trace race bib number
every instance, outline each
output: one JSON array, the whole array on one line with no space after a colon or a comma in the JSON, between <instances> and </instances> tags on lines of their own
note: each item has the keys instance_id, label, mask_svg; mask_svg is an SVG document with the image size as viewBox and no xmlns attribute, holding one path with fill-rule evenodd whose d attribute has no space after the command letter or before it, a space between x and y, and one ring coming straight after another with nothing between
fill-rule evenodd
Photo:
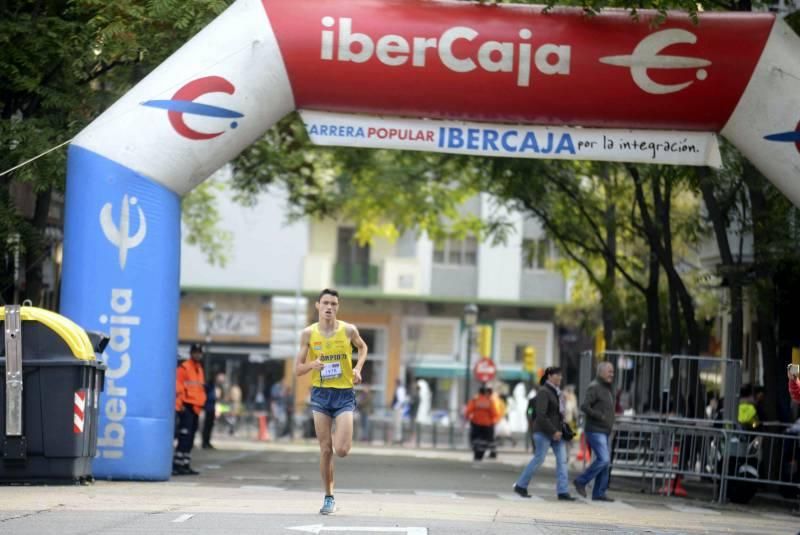
<instances>
[{"instance_id":1,"label":"race bib number","mask_svg":"<svg viewBox=\"0 0 800 535\"><path fill-rule=\"evenodd\" d=\"M341 362L334 362L330 363L324 364L324 367L321 371L321 379L334 379L340 377L342 374Z\"/></svg>"}]
</instances>

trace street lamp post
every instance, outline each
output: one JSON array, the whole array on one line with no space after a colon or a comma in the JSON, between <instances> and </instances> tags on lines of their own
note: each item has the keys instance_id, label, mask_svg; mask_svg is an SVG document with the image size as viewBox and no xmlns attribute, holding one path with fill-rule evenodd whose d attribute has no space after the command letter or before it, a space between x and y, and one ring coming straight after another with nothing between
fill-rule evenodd
<instances>
[{"instance_id":1,"label":"street lamp post","mask_svg":"<svg viewBox=\"0 0 800 535\"><path fill-rule=\"evenodd\" d=\"M478 307L474 304L470 303L465 306L463 319L467 330L466 359L466 368L464 401L465 405L469 402L470 396L471 357L472 347L472 330L478 319Z\"/></svg>"},{"instance_id":2,"label":"street lamp post","mask_svg":"<svg viewBox=\"0 0 800 535\"><path fill-rule=\"evenodd\" d=\"M206 374L209 374L210 370L210 346L212 338L211 337L211 330L214 314L216 307L214 301L209 301L203 304L202 309L204 314L205 324L204 356L203 363Z\"/></svg>"}]
</instances>

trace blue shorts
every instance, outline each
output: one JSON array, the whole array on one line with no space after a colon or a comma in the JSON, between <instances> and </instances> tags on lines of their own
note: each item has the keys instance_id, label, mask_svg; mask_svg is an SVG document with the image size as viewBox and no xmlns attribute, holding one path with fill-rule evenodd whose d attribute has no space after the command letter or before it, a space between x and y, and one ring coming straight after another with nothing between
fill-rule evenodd
<instances>
[{"instance_id":1,"label":"blue shorts","mask_svg":"<svg viewBox=\"0 0 800 535\"><path fill-rule=\"evenodd\" d=\"M355 393L353 389L345 389L318 387L312 387L310 405L313 411L335 418L344 412L353 412L356 406L355 397Z\"/></svg>"}]
</instances>

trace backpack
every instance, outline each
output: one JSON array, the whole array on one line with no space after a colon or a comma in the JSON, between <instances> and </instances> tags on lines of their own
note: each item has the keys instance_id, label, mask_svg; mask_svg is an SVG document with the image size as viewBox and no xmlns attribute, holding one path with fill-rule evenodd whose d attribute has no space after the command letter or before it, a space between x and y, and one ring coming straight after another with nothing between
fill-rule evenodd
<instances>
[{"instance_id":1,"label":"backpack","mask_svg":"<svg viewBox=\"0 0 800 535\"><path fill-rule=\"evenodd\" d=\"M526 411L527 416L528 420L533 421L536 417L536 397L529 399Z\"/></svg>"}]
</instances>

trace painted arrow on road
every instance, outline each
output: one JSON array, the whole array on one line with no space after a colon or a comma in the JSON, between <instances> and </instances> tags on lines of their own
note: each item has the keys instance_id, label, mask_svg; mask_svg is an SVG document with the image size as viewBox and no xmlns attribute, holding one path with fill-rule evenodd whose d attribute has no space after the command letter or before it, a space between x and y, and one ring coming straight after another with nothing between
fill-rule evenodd
<instances>
[{"instance_id":1,"label":"painted arrow on road","mask_svg":"<svg viewBox=\"0 0 800 535\"><path fill-rule=\"evenodd\" d=\"M286 528L289 530L318 534L323 531L354 532L381 532L404 533L407 535L428 535L428 529L423 527L371 527L373 526L359 527L325 526L322 524L316 524L312 525L300 526Z\"/></svg>"}]
</instances>

